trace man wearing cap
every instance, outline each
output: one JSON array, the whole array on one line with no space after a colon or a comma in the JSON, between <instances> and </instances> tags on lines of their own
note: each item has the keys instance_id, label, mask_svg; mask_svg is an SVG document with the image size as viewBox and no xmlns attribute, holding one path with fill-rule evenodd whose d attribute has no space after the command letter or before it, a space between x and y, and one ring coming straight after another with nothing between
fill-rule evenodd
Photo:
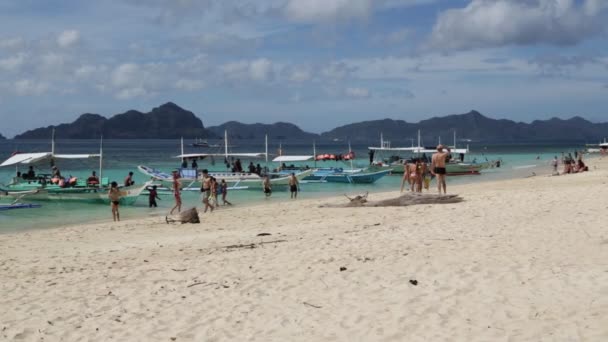
<instances>
[{"instance_id":1,"label":"man wearing cap","mask_svg":"<svg viewBox=\"0 0 608 342\"><path fill-rule=\"evenodd\" d=\"M437 177L437 185L439 194L440 194L443 187L443 193L446 194L446 160L449 152L444 152L444 148L441 144L437 146L437 152L433 154L431 164L431 173Z\"/></svg>"}]
</instances>

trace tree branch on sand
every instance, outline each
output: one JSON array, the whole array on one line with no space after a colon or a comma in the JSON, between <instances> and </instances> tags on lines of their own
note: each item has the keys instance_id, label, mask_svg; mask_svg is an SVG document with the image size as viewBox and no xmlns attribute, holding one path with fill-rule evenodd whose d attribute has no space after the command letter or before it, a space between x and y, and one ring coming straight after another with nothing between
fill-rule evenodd
<instances>
[{"instance_id":1,"label":"tree branch on sand","mask_svg":"<svg viewBox=\"0 0 608 342\"><path fill-rule=\"evenodd\" d=\"M321 205L322 208L337 208L360 207L384 207L397 206L401 207L406 206L422 204L441 204L458 203L464 200L456 194L444 195L425 194L413 193L408 193L395 198L377 201L368 201L368 192L364 195L359 195L352 198L345 195L349 200L349 203L341 204L329 204Z\"/></svg>"}]
</instances>

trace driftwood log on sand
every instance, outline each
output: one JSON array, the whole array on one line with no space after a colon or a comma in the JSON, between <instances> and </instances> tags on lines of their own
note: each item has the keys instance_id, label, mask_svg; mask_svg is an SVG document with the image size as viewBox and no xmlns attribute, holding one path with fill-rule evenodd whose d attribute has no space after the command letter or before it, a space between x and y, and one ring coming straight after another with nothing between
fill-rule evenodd
<instances>
[{"instance_id":1,"label":"driftwood log on sand","mask_svg":"<svg viewBox=\"0 0 608 342\"><path fill-rule=\"evenodd\" d=\"M192 207L193 208L186 209L180 212L175 216L167 215L165 218L167 224L172 223L179 222L183 224L186 223L200 223L200 219L196 208Z\"/></svg>"},{"instance_id":2,"label":"driftwood log on sand","mask_svg":"<svg viewBox=\"0 0 608 342\"><path fill-rule=\"evenodd\" d=\"M456 194L443 195L412 193L408 193L395 198L377 201L367 201L368 193L364 195L359 195L352 198L345 195L349 200L349 203L341 204L330 204L322 205L319 207L332 208L365 207L377 207L400 206L407 206L421 204L439 204L458 203L464 200Z\"/></svg>"}]
</instances>

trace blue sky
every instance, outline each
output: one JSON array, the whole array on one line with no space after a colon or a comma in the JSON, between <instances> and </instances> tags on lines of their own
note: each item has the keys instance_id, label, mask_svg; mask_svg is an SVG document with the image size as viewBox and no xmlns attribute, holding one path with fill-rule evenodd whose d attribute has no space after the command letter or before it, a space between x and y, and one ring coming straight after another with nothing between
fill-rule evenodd
<instances>
[{"instance_id":1,"label":"blue sky","mask_svg":"<svg viewBox=\"0 0 608 342\"><path fill-rule=\"evenodd\" d=\"M196 113L208 127L233 119L248 123L290 121L309 131L321 132L346 123L390 117L415 122L424 118L466 112L474 108L491 117L522 121L579 115L594 121L608 121L608 1L602 0L135 0L63 1L0 0L0 133L10 136L31 128L72 121L85 111L108 116L131 109L146 111L170 100Z\"/></svg>"}]
</instances>

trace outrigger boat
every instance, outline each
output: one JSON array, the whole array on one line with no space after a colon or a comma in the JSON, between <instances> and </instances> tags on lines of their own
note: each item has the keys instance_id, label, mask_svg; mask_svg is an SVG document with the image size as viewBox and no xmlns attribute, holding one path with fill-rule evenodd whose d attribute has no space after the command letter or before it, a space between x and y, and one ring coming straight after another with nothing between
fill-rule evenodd
<instances>
[{"instance_id":1,"label":"outrigger boat","mask_svg":"<svg viewBox=\"0 0 608 342\"><path fill-rule=\"evenodd\" d=\"M217 171L209 170L209 175L215 178L219 181L223 179L228 185L229 189L261 189L263 185L263 177L257 173L224 171ZM266 141L266 152L262 153L228 153L228 144L225 145L225 150L223 154L217 153L184 153L183 140L182 138L181 154L175 157L182 160L195 160L209 158L220 158L227 163L231 159L239 158L250 159L261 158L265 157L267 162L268 158L267 138ZM179 180L184 190L199 191L202 180L202 168L180 168L176 170L179 172ZM143 165L139 165L137 170L168 187L173 187L173 178L172 174ZM287 186L289 182L289 175L272 178L270 180L272 186ZM299 172L295 175L299 181L313 173L312 169ZM227 132L225 132L225 141L227 144Z\"/></svg>"},{"instance_id":2,"label":"outrigger boat","mask_svg":"<svg viewBox=\"0 0 608 342\"><path fill-rule=\"evenodd\" d=\"M587 147L586 152L589 153L598 153L607 154L608 152L608 142L605 137L603 142L601 142L597 144L587 144L586 147Z\"/></svg>"},{"instance_id":3,"label":"outrigger boat","mask_svg":"<svg viewBox=\"0 0 608 342\"><path fill-rule=\"evenodd\" d=\"M12 203L8 204L0 204L0 211L10 210L17 209L26 209L39 208L42 206L38 204L26 203L20 203L20 200L24 197L29 193L22 193L19 195L14 197L13 196L14 200ZM1 195L6 196L10 196L8 192L0 194ZM31 192L30 193L34 193L35 191Z\"/></svg>"},{"instance_id":4,"label":"outrigger boat","mask_svg":"<svg viewBox=\"0 0 608 342\"><path fill-rule=\"evenodd\" d=\"M391 147L390 141L384 140L381 133L380 147L368 147L372 169L381 170L392 169L392 173L404 173L404 168L408 161L414 158L420 158L427 159L430 163L430 156L437 151L435 148L421 146L420 130L418 133L418 146L406 147ZM465 162L465 155L470 152L468 146L465 148L456 148L456 134L454 131L454 146L444 148L444 152L449 149L450 154L459 156L459 158L452 158L446 164L446 173L449 175L476 175L480 174L481 170L501 164L490 162L479 163L475 161L469 162ZM386 153L392 154L387 158L385 158ZM401 157L400 154L406 154L406 157Z\"/></svg>"},{"instance_id":5,"label":"outrigger boat","mask_svg":"<svg viewBox=\"0 0 608 342\"><path fill-rule=\"evenodd\" d=\"M335 155L327 154L316 154L316 148L313 143L313 156L279 156L272 160L283 165L290 163L301 163L309 161L314 161L313 170L312 174L304 178L303 181L308 182L323 182L338 183L361 184L370 184L375 182L390 173L391 169L370 172L363 169L353 169L353 161L355 156L351 149L349 143L349 152L339 158ZM345 169L340 167L320 168L316 168L316 162L322 160L340 160L350 161L351 165L351 169ZM278 174L281 175L289 173L295 170L302 170L302 167L297 167L282 167Z\"/></svg>"},{"instance_id":6,"label":"outrigger boat","mask_svg":"<svg viewBox=\"0 0 608 342\"><path fill-rule=\"evenodd\" d=\"M20 177L14 177L10 183L0 187L0 191L11 197L18 198L25 197L29 199L43 201L73 201L93 203L109 203L108 193L110 185L108 178L103 178L103 141L100 145L100 154L55 154L54 130L53 132L51 152L25 153L17 153L2 163L0 167L27 165L34 165L38 163L64 159L82 159L99 158L99 184L89 184L83 180L75 179L71 182L54 183L53 177L48 174L40 174L32 179ZM136 202L137 198L150 183L119 188L123 193L120 203L124 205L130 205Z\"/></svg>"}]
</instances>

